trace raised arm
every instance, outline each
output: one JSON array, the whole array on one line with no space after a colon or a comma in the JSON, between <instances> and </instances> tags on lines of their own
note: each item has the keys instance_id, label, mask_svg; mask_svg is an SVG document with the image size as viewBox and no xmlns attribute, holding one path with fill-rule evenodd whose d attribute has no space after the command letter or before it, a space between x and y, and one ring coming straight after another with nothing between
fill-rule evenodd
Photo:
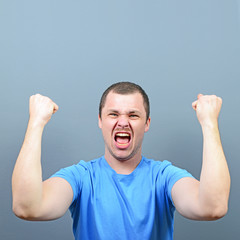
<instances>
[{"instance_id":1,"label":"raised arm","mask_svg":"<svg viewBox=\"0 0 240 240\"><path fill-rule=\"evenodd\" d=\"M175 183L172 190L172 196L177 210L184 216L191 219L202 220L214 220L222 217L227 213L230 188L230 176L226 160L221 143L219 130L218 127L218 118L222 103L222 99L216 96L210 96L199 94L197 99L192 105L193 109L196 111L197 117L202 128L203 138L203 156L200 182L191 178L184 178Z\"/></svg>"},{"instance_id":2,"label":"raised arm","mask_svg":"<svg viewBox=\"0 0 240 240\"><path fill-rule=\"evenodd\" d=\"M38 95L31 96L29 102L29 121L24 141L15 165L12 177L12 196L13 212L19 217L28 220L50 220L55 219L63 215L67 210L72 200L73 195L71 187L68 182L60 178L51 178L43 183L42 179L41 156L41 148L42 134L45 126L51 118L53 113L57 112L58 107L52 100L47 97L37 94Z\"/></svg>"}]
</instances>

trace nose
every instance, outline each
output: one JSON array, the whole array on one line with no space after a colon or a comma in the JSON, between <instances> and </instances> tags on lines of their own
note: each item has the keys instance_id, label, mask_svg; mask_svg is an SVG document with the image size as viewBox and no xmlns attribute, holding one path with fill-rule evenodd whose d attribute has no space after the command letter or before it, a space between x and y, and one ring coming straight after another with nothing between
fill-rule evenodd
<instances>
[{"instance_id":1,"label":"nose","mask_svg":"<svg viewBox=\"0 0 240 240\"><path fill-rule=\"evenodd\" d=\"M128 118L126 116L122 115L120 115L118 119L117 126L123 128L129 127L129 125Z\"/></svg>"}]
</instances>

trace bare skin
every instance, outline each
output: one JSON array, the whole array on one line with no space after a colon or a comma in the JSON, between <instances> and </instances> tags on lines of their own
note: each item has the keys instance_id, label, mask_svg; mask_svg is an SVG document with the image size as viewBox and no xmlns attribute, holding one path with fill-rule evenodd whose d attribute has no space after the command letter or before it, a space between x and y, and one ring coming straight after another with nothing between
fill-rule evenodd
<instances>
[{"instance_id":1,"label":"bare skin","mask_svg":"<svg viewBox=\"0 0 240 240\"><path fill-rule=\"evenodd\" d=\"M13 205L13 210L16 215L27 220L51 220L61 217L66 212L70 205L73 197L72 189L69 183L63 179L57 177L51 178L43 182L42 178L41 161L41 144L42 134L45 126L52 116L58 110L58 106L49 98L39 95L35 95L30 98L30 113L29 122L25 138L14 169L12 179ZM176 182L172 189L172 197L177 210L184 216L191 219L204 220L212 220L217 219L225 215L227 210L230 187L230 177L226 160L222 148L218 126L218 116L221 108L222 100L215 96L207 96L199 95L197 100L192 104L193 108L196 112L199 122L202 127L204 143L203 148L203 161L200 181L190 178L184 178ZM102 111L102 118L99 118L99 126L102 130L105 143L105 157L110 166L118 173L123 174L129 174L134 170L141 160L142 143L144 135L148 130L150 125L150 119L146 119L146 114L140 94L121 95L110 92L107 98L106 103Z\"/></svg>"},{"instance_id":2,"label":"bare skin","mask_svg":"<svg viewBox=\"0 0 240 240\"><path fill-rule=\"evenodd\" d=\"M102 110L102 118L99 117L99 126L102 130L104 140L105 144L105 158L109 164L117 173L122 174L130 174L134 170L141 160L142 149L142 145L144 134L149 130L150 122L150 117L146 122L146 113L144 108L142 96L138 93L133 94L129 95L122 95L110 92L108 96L104 107ZM116 133L129 134L130 141L123 144L118 144L115 140Z\"/></svg>"},{"instance_id":3,"label":"bare skin","mask_svg":"<svg viewBox=\"0 0 240 240\"><path fill-rule=\"evenodd\" d=\"M184 178L178 181L172 188L172 197L177 210L184 216L191 219L202 220L214 220L222 217L227 213L230 188L230 176L226 160L221 143L219 130L218 127L218 118L222 103L222 99L216 96L205 96L199 93L197 101L193 102L192 106L196 113L203 132L203 157L200 181L194 180L190 178Z\"/></svg>"},{"instance_id":4,"label":"bare skin","mask_svg":"<svg viewBox=\"0 0 240 240\"><path fill-rule=\"evenodd\" d=\"M57 112L58 106L49 98L37 94L37 95L30 97L29 106L29 121L24 141L13 171L12 180L13 206L13 212L19 217L28 220L52 220L61 217L67 210L72 200L73 193L71 187L68 182L60 178L53 178L43 182L42 180L41 157L41 142L43 130L48 121L51 119L53 113Z\"/></svg>"}]
</instances>

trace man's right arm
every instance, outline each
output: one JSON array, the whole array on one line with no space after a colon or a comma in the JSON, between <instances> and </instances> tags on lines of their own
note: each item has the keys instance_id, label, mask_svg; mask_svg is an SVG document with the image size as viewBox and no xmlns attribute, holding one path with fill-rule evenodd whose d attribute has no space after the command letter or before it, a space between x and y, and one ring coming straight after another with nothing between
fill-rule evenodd
<instances>
[{"instance_id":1,"label":"man's right arm","mask_svg":"<svg viewBox=\"0 0 240 240\"><path fill-rule=\"evenodd\" d=\"M30 97L29 106L29 111L30 117L24 141L15 165L12 177L12 190L13 212L19 217L28 220L52 220L61 217L67 210L71 203L73 196L73 192L69 183L64 179L56 177L51 178L43 182L42 178L41 155L41 150L42 134L45 126L51 118L52 114L58 110L58 106L50 99L38 94Z\"/></svg>"}]
</instances>

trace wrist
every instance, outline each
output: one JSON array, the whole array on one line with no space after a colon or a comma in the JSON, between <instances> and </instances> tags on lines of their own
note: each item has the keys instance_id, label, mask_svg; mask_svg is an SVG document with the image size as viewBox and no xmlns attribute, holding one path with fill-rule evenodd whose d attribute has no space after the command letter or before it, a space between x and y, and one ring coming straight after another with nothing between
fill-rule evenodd
<instances>
[{"instance_id":1,"label":"wrist","mask_svg":"<svg viewBox=\"0 0 240 240\"><path fill-rule=\"evenodd\" d=\"M218 120L204 120L206 121L201 121L200 124L201 125L202 129L218 129Z\"/></svg>"},{"instance_id":2,"label":"wrist","mask_svg":"<svg viewBox=\"0 0 240 240\"><path fill-rule=\"evenodd\" d=\"M33 129L43 130L46 124L44 122L36 120L36 119L29 118L28 127L28 128Z\"/></svg>"},{"instance_id":3,"label":"wrist","mask_svg":"<svg viewBox=\"0 0 240 240\"><path fill-rule=\"evenodd\" d=\"M203 124L201 124L201 126L204 138L205 137L214 135L215 136L219 136L219 133L218 122L207 122Z\"/></svg>"}]
</instances>

